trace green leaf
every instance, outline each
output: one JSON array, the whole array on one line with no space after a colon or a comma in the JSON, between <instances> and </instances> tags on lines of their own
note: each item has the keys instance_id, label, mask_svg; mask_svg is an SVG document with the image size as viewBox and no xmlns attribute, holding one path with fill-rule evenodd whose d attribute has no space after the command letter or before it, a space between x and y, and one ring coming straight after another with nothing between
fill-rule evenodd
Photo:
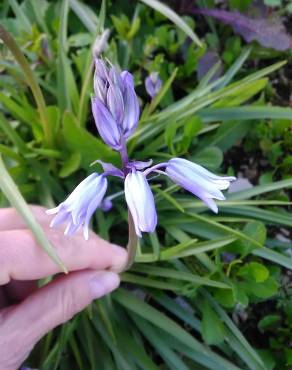
<instances>
[{"instance_id":1,"label":"green leaf","mask_svg":"<svg viewBox=\"0 0 292 370\"><path fill-rule=\"evenodd\" d=\"M11 204L17 211L20 214L40 245L48 255L60 268L63 272L67 272L67 270L63 263L58 256L48 240L42 228L36 220L29 207L22 196L18 189L16 185L7 171L0 155L0 170L1 174L0 179L0 188Z\"/></svg>"},{"instance_id":2,"label":"green leaf","mask_svg":"<svg viewBox=\"0 0 292 370\"><path fill-rule=\"evenodd\" d=\"M17 44L13 37L8 33L2 25L0 25L0 37L3 41L5 45L9 48L16 60L22 69L26 79L26 81L30 88L32 92L39 111L41 121L47 145L50 146L53 144L53 137L51 132L49 126L48 118L46 112L46 106L43 94L38 84L37 79L35 75L31 69L29 63Z\"/></svg>"},{"instance_id":3,"label":"green leaf","mask_svg":"<svg viewBox=\"0 0 292 370\"><path fill-rule=\"evenodd\" d=\"M254 221L246 224L242 232L246 235L251 239L255 241L259 244L263 246L265 242L267 233L265 225L262 222ZM254 243L247 240L243 241L245 242L242 242L246 255L248 253L255 248L255 244Z\"/></svg>"},{"instance_id":4,"label":"green leaf","mask_svg":"<svg viewBox=\"0 0 292 370\"><path fill-rule=\"evenodd\" d=\"M248 90L244 90L241 94L234 94L222 99L220 99L212 105L212 108L226 108L234 106L238 106L245 102L258 93L262 90L263 90L269 80L266 78L261 78L263 79L258 79L258 80L251 83Z\"/></svg>"},{"instance_id":5,"label":"green leaf","mask_svg":"<svg viewBox=\"0 0 292 370\"><path fill-rule=\"evenodd\" d=\"M227 308L231 308L234 307L235 303L236 303L234 293L232 290L217 290L214 295L216 300L217 301L223 306Z\"/></svg>"},{"instance_id":6,"label":"green leaf","mask_svg":"<svg viewBox=\"0 0 292 370\"><path fill-rule=\"evenodd\" d=\"M163 260L175 259L198 254L208 251L220 248L229 244L233 242L236 239L233 237L223 237L225 238L220 238L204 242L197 242L197 239L192 239L183 243L181 243L173 247L168 248L161 251L160 259Z\"/></svg>"},{"instance_id":7,"label":"green leaf","mask_svg":"<svg viewBox=\"0 0 292 370\"><path fill-rule=\"evenodd\" d=\"M96 34L98 26L98 18L92 9L84 3L81 2L77 0L70 0L70 7L88 30L90 32L93 34Z\"/></svg>"},{"instance_id":8,"label":"green leaf","mask_svg":"<svg viewBox=\"0 0 292 370\"><path fill-rule=\"evenodd\" d=\"M261 319L258 323L258 328L263 331L269 330L273 330L276 328L277 328L281 321L281 316L279 315L274 314L270 314Z\"/></svg>"},{"instance_id":9,"label":"green leaf","mask_svg":"<svg viewBox=\"0 0 292 370\"><path fill-rule=\"evenodd\" d=\"M266 299L271 297L278 293L279 285L277 282L273 277L270 277L261 283L256 283L250 284L250 282L245 283L241 283L242 288L249 294L251 294L257 297L262 299Z\"/></svg>"},{"instance_id":10,"label":"green leaf","mask_svg":"<svg viewBox=\"0 0 292 370\"><path fill-rule=\"evenodd\" d=\"M145 302L137 298L132 294L121 288L113 294L113 298L123 306L132 311L137 315L148 321L153 325L163 330L178 341L188 348L198 352L196 358L198 363L205 364L208 362L210 367L207 367L211 370L239 370L239 368L213 352L208 348L204 346L174 321L161 312L156 309Z\"/></svg>"},{"instance_id":11,"label":"green leaf","mask_svg":"<svg viewBox=\"0 0 292 370\"><path fill-rule=\"evenodd\" d=\"M287 269L291 270L292 268L292 258L285 255L279 252L266 248L259 248L254 250L253 249L252 254L253 254L260 257L287 268Z\"/></svg>"},{"instance_id":12,"label":"green leaf","mask_svg":"<svg viewBox=\"0 0 292 370\"><path fill-rule=\"evenodd\" d=\"M215 146L220 148L220 149L225 151L232 147L235 143L241 140L248 132L252 126L252 122L247 122L235 121L231 121L223 122L216 131L211 137L204 140L199 145L204 148L208 148L211 146ZM202 117L201 112L197 113Z\"/></svg>"},{"instance_id":13,"label":"green leaf","mask_svg":"<svg viewBox=\"0 0 292 370\"><path fill-rule=\"evenodd\" d=\"M285 348L286 366L287 365L292 365L292 349L289 348Z\"/></svg>"},{"instance_id":14,"label":"green leaf","mask_svg":"<svg viewBox=\"0 0 292 370\"><path fill-rule=\"evenodd\" d=\"M197 153L192 158L195 162L201 165L210 169L217 169L222 164L223 158L223 154L221 150L217 147L213 146L205 148Z\"/></svg>"},{"instance_id":15,"label":"green leaf","mask_svg":"<svg viewBox=\"0 0 292 370\"><path fill-rule=\"evenodd\" d=\"M248 199L252 197L270 192L287 188L292 188L292 179L288 179L286 180L278 181L267 184L266 184L255 186L253 188L233 193L227 195L227 198L237 200Z\"/></svg>"},{"instance_id":16,"label":"green leaf","mask_svg":"<svg viewBox=\"0 0 292 370\"><path fill-rule=\"evenodd\" d=\"M251 262L246 264L238 270L237 275L242 276L248 279L251 279L258 283L264 282L269 276L269 271L264 265L257 262Z\"/></svg>"},{"instance_id":17,"label":"green leaf","mask_svg":"<svg viewBox=\"0 0 292 370\"><path fill-rule=\"evenodd\" d=\"M70 152L79 152L81 156L81 165L84 169L88 169L91 163L98 159L100 159L106 162L118 163L118 155L110 149L107 145L103 144L100 140L96 138L84 129L77 126L76 119L74 115L69 112L65 112L63 119L63 135L65 144Z\"/></svg>"},{"instance_id":18,"label":"green leaf","mask_svg":"<svg viewBox=\"0 0 292 370\"><path fill-rule=\"evenodd\" d=\"M217 345L223 342L225 338L226 334L224 326L222 322L217 315L209 305L208 301L204 300L202 307L202 335L205 342L209 345Z\"/></svg>"},{"instance_id":19,"label":"green leaf","mask_svg":"<svg viewBox=\"0 0 292 370\"><path fill-rule=\"evenodd\" d=\"M53 136L57 135L58 131L59 131L61 115L59 108L60 107L54 106L47 106L46 109L47 114L51 132L55 135Z\"/></svg>"},{"instance_id":20,"label":"green leaf","mask_svg":"<svg viewBox=\"0 0 292 370\"><path fill-rule=\"evenodd\" d=\"M279 107L271 106L252 106L248 105L246 106L240 107L224 108L226 107L218 108L208 108L204 109L197 113L203 120L205 122L229 121L233 121L235 119L243 121L247 120L266 119L292 119L292 109L290 108Z\"/></svg>"},{"instance_id":21,"label":"green leaf","mask_svg":"<svg viewBox=\"0 0 292 370\"><path fill-rule=\"evenodd\" d=\"M181 357L176 354L170 347L169 343L169 337L167 341L163 336L164 333L162 331L155 329L149 324L146 321L135 315L133 315L133 319L140 330L152 345L155 350L159 353L169 367L173 370L189 370L189 369L182 360Z\"/></svg>"},{"instance_id":22,"label":"green leaf","mask_svg":"<svg viewBox=\"0 0 292 370\"><path fill-rule=\"evenodd\" d=\"M60 170L59 175L62 179L63 178L67 177L73 173L79 168L81 161L81 156L79 152L74 152L65 160L61 169Z\"/></svg>"},{"instance_id":23,"label":"green leaf","mask_svg":"<svg viewBox=\"0 0 292 370\"><path fill-rule=\"evenodd\" d=\"M202 277L189 272L179 271L172 269L160 267L139 264L132 267L131 271L134 271L138 273L143 273L151 275L156 276L162 277L170 279L175 279L179 281L185 281L193 283L195 285L202 285L211 286L223 289L227 289L232 288L226 284L220 281L212 280L205 277Z\"/></svg>"},{"instance_id":24,"label":"green leaf","mask_svg":"<svg viewBox=\"0 0 292 370\"><path fill-rule=\"evenodd\" d=\"M156 0L139 0L141 1L147 5L153 8L164 15L164 16L168 18L174 23L192 39L197 45L201 47L202 45L196 34L195 34L185 21L170 8L162 3Z\"/></svg>"},{"instance_id":25,"label":"green leaf","mask_svg":"<svg viewBox=\"0 0 292 370\"><path fill-rule=\"evenodd\" d=\"M67 28L68 18L69 4L68 0L62 0L61 4L60 17L60 28L58 34L58 46L59 46L57 62L57 83L58 105L63 113L66 109L71 110L71 105L69 92L68 71L68 62L66 54L67 48Z\"/></svg>"}]
</instances>

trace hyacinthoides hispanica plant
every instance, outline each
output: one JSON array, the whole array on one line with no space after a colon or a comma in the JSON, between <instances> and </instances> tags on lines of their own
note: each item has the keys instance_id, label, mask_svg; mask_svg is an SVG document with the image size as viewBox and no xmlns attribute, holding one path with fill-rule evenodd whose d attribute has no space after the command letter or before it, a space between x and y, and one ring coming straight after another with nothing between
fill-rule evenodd
<instances>
[{"instance_id":1,"label":"hyacinthoides hispanica plant","mask_svg":"<svg viewBox=\"0 0 292 370\"><path fill-rule=\"evenodd\" d=\"M56 214L51 223L51 227L67 222L65 234L72 235L82 226L85 240L89 239L89 225L91 217L97 208L102 207L108 184L107 177L112 176L120 178L124 183L124 192L128 208L129 236L128 246L129 260L126 268L130 267L134 261L135 257L138 238L142 236L142 232L153 232L157 224L157 216L154 199L149 183L149 175L154 173L168 176L172 181L201 199L213 212L218 213L218 208L214 200L225 200L222 190L228 189L230 182L236 178L227 176L217 176L199 165L182 158L173 158L166 162L152 165L152 160L143 162L129 159L126 143L136 129L138 125L140 111L138 99L134 87L133 75L127 71L119 72L117 68L97 57L95 61L94 88L95 94L92 98L92 111L98 132L105 143L113 149L120 153L122 163L122 167L118 168L110 163L105 163L97 160L102 166L104 172L100 174L95 172L83 180L68 197L65 201L56 207L47 211L48 214Z\"/></svg>"}]
</instances>

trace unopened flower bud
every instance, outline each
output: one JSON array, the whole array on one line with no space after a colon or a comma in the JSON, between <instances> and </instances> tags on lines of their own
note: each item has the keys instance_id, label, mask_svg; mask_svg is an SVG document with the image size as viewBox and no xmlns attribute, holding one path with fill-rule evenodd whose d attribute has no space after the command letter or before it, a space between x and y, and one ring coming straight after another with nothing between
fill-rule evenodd
<instances>
[{"instance_id":1,"label":"unopened flower bud","mask_svg":"<svg viewBox=\"0 0 292 370\"><path fill-rule=\"evenodd\" d=\"M133 76L127 71L120 72L113 66L109 68L106 65L101 59L97 59L95 63L94 89L95 95L92 99L92 110L95 120L96 125L100 135L107 144L116 150L121 150L121 143L131 135L137 127L140 112L138 100L134 87Z\"/></svg>"},{"instance_id":2,"label":"unopened flower bud","mask_svg":"<svg viewBox=\"0 0 292 370\"><path fill-rule=\"evenodd\" d=\"M145 80L145 87L147 92L151 98L155 97L159 92L161 88L162 84L162 82L160 78L159 77L158 72L152 72Z\"/></svg>"}]
</instances>

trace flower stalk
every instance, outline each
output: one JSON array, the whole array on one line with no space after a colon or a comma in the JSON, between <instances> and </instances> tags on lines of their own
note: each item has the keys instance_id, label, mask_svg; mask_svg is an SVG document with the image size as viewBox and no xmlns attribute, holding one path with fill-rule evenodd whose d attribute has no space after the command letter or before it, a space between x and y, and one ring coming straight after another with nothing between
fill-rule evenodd
<instances>
[{"instance_id":1,"label":"flower stalk","mask_svg":"<svg viewBox=\"0 0 292 370\"><path fill-rule=\"evenodd\" d=\"M129 270L135 261L136 254L138 245L138 237L136 233L133 219L130 211L128 209L128 241L127 248L128 256L128 260L124 270L125 271Z\"/></svg>"}]
</instances>

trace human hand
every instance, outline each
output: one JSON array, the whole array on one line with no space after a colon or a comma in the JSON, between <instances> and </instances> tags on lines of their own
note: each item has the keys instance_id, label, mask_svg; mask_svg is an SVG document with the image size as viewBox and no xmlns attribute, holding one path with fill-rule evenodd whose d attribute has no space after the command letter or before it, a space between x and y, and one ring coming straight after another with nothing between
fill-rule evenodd
<instances>
[{"instance_id":1,"label":"human hand","mask_svg":"<svg viewBox=\"0 0 292 370\"><path fill-rule=\"evenodd\" d=\"M92 232L89 241L84 241L82 234L78 233L73 237L64 237L62 230L48 228L50 219L41 207L32 207L34 214L43 227L49 240L70 272L67 276L63 274L57 277L51 282L39 289L36 284L36 280L59 273L60 269L37 244L32 234L18 215L14 209L0 209L0 370L16 370L23 362L39 339L58 325L67 321L97 298L99 298L117 288L120 281L117 272L121 272L127 261L127 253L123 248L107 243Z\"/></svg>"}]
</instances>

